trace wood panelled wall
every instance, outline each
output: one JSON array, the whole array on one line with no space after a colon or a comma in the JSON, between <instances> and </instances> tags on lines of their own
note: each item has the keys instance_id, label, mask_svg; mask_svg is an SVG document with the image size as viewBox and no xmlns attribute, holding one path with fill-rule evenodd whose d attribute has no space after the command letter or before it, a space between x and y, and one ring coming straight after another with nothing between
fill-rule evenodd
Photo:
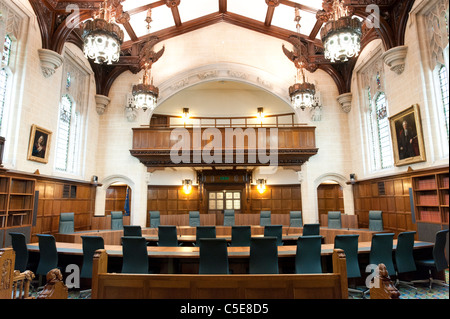
<instances>
[{"instance_id":1,"label":"wood panelled wall","mask_svg":"<svg viewBox=\"0 0 450 319\"><path fill-rule=\"evenodd\" d=\"M339 211L345 215L344 207L343 194L343 190L341 186L337 184L322 184L318 186L317 190L318 204L319 220L321 220L321 216L324 215L328 216L328 211Z\"/></svg>"},{"instance_id":2,"label":"wood panelled wall","mask_svg":"<svg viewBox=\"0 0 450 319\"><path fill-rule=\"evenodd\" d=\"M127 193L127 185L120 185L116 186L109 186L106 192L105 215L110 215L111 211L124 211L125 204ZM129 191L129 202L131 203L131 188ZM131 213L131 205L130 206L130 215Z\"/></svg>"},{"instance_id":3,"label":"wood panelled wall","mask_svg":"<svg viewBox=\"0 0 450 319\"><path fill-rule=\"evenodd\" d=\"M302 211L301 192L300 185L269 185L264 193L260 194L255 186L251 187L250 205L248 213L253 214L259 214L261 211L268 210L272 212L272 214L289 214L290 211Z\"/></svg>"},{"instance_id":4,"label":"wood panelled wall","mask_svg":"<svg viewBox=\"0 0 450 319\"><path fill-rule=\"evenodd\" d=\"M147 207L147 211L160 211L161 215L187 214L191 211L200 211L200 199L198 189L198 187L194 186L192 187L192 191L188 196L184 193L181 186L149 186L147 200L148 200Z\"/></svg>"},{"instance_id":5,"label":"wood panelled wall","mask_svg":"<svg viewBox=\"0 0 450 319\"><path fill-rule=\"evenodd\" d=\"M354 192L355 212L358 216L359 220L359 226L363 228L368 228L369 222L368 214L370 210L379 210L383 211L383 221L385 229L397 233L405 231L417 231L417 226L412 221L411 209L409 191L412 186L412 179L410 174L397 175L374 179L357 182L353 188Z\"/></svg>"}]
</instances>

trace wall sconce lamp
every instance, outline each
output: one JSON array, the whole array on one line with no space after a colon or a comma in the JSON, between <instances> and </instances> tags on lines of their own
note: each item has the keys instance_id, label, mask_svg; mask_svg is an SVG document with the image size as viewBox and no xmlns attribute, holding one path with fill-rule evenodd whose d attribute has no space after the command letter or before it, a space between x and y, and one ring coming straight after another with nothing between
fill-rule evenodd
<instances>
[{"instance_id":1,"label":"wall sconce lamp","mask_svg":"<svg viewBox=\"0 0 450 319\"><path fill-rule=\"evenodd\" d=\"M188 179L184 179L186 180L183 180L182 185L183 183L183 190L186 195L189 195L191 193L192 189L192 180Z\"/></svg>"},{"instance_id":2,"label":"wall sconce lamp","mask_svg":"<svg viewBox=\"0 0 450 319\"><path fill-rule=\"evenodd\" d=\"M260 194L263 194L265 192L266 188L266 180L264 179L258 179L257 182L257 189Z\"/></svg>"},{"instance_id":3,"label":"wall sconce lamp","mask_svg":"<svg viewBox=\"0 0 450 319\"><path fill-rule=\"evenodd\" d=\"M183 108L183 112L182 117L185 124L190 117L189 110L189 109L190 108Z\"/></svg>"},{"instance_id":4,"label":"wall sconce lamp","mask_svg":"<svg viewBox=\"0 0 450 319\"><path fill-rule=\"evenodd\" d=\"M264 116L264 109L263 107L259 107L258 109L257 107L257 117L261 124L263 122Z\"/></svg>"}]
</instances>

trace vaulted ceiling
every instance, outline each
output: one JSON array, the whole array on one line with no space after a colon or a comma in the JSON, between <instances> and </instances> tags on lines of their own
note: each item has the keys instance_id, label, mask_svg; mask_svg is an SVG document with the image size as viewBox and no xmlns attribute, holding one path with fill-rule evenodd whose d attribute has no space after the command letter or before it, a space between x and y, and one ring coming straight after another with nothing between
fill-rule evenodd
<instances>
[{"instance_id":1,"label":"vaulted ceiling","mask_svg":"<svg viewBox=\"0 0 450 319\"><path fill-rule=\"evenodd\" d=\"M291 36L296 33L294 18L296 8L300 9L301 21L301 41L307 50L312 72L318 67L328 73L334 80L341 94L350 92L351 76L357 59L352 59L348 62L332 64L323 58L323 46L319 36L323 23L316 18L317 11L322 9L322 0L159 0L113 0L117 10L116 20L124 31L125 41L122 46L122 53L120 61L111 66L99 65L91 63L96 78L97 94L108 95L111 85L120 74L128 70L134 73L140 72L139 59L139 52L148 40L157 37L157 41L162 41L221 22L229 23L287 41L295 45L295 40ZM82 48L81 32L78 25L63 23L70 19L81 22L91 18L103 1L87 0L29 0L37 16L41 32L43 48L61 53L66 42L72 42ZM404 44L404 35L409 14L415 0L347 0L348 4L354 7L356 16L363 20L368 18L372 12L366 9L368 5L376 4L380 10L380 28L363 29L362 47L377 38L381 39L386 50ZM149 33L145 20L148 9L152 9L152 21Z\"/></svg>"}]
</instances>

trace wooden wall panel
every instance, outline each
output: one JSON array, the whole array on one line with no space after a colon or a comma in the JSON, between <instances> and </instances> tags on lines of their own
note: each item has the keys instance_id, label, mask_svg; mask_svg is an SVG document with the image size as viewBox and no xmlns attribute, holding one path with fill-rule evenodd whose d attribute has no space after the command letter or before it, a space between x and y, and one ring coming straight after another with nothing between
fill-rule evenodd
<instances>
[{"instance_id":1,"label":"wooden wall panel","mask_svg":"<svg viewBox=\"0 0 450 319\"><path fill-rule=\"evenodd\" d=\"M343 195L343 191L341 186L337 184L320 184L317 189L318 204L319 220L321 220L321 215L328 215L328 211L340 211L344 214L345 213L344 208Z\"/></svg>"}]
</instances>

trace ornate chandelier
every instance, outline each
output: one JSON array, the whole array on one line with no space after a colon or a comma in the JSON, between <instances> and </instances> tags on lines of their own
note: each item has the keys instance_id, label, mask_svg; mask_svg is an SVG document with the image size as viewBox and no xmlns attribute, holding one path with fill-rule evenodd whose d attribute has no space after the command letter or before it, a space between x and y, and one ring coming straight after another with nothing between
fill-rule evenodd
<instances>
[{"instance_id":1,"label":"ornate chandelier","mask_svg":"<svg viewBox=\"0 0 450 319\"><path fill-rule=\"evenodd\" d=\"M135 102L134 106L137 108L143 108L144 112L148 109L153 110L156 106L159 93L159 89L153 85L153 80L151 77L151 63L144 63L144 73L142 83L133 86L132 93Z\"/></svg>"},{"instance_id":2,"label":"ornate chandelier","mask_svg":"<svg viewBox=\"0 0 450 319\"><path fill-rule=\"evenodd\" d=\"M93 59L95 63L100 64L106 63L109 65L119 60L120 54L120 48L124 38L124 33L118 25L114 23L114 17L112 5L108 4L109 0L105 0L98 12L93 18L93 20L86 20L81 26L82 32L82 38L84 43L83 50L86 58Z\"/></svg>"},{"instance_id":3,"label":"ornate chandelier","mask_svg":"<svg viewBox=\"0 0 450 319\"><path fill-rule=\"evenodd\" d=\"M325 0L323 6L324 10L320 10L317 14L317 19L327 24L325 24L321 31L321 37L325 50L324 54L325 58L333 62L339 61L343 62L348 61L349 58L358 56L361 48L362 23L355 17L352 17L353 12L353 8L345 5L345 0Z\"/></svg>"},{"instance_id":4,"label":"ornate chandelier","mask_svg":"<svg viewBox=\"0 0 450 319\"><path fill-rule=\"evenodd\" d=\"M314 84L307 82L304 68L305 67L301 66L297 68L297 76L295 84L289 88L289 94L291 98L291 102L294 108L299 109L305 110L306 108L310 108L315 106L315 96L316 90Z\"/></svg>"}]
</instances>

